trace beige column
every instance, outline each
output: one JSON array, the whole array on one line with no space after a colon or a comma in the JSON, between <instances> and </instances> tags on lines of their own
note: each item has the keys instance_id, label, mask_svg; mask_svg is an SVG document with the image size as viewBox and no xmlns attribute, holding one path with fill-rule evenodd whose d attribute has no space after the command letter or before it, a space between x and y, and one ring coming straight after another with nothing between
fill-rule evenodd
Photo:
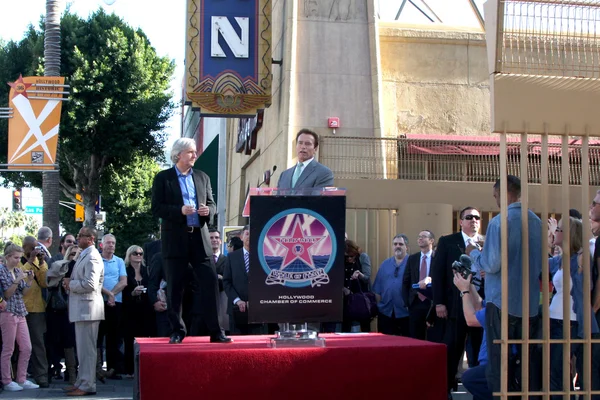
<instances>
[{"instance_id":1,"label":"beige column","mask_svg":"<svg viewBox=\"0 0 600 400\"><path fill-rule=\"evenodd\" d=\"M451 204L433 203L411 203L407 204L403 204L398 207L397 222L397 231L408 235L411 253L418 251L417 240L418 233L423 230L429 230L436 236L436 243L440 236L449 234L453 231L452 226L453 208Z\"/></svg>"}]
</instances>

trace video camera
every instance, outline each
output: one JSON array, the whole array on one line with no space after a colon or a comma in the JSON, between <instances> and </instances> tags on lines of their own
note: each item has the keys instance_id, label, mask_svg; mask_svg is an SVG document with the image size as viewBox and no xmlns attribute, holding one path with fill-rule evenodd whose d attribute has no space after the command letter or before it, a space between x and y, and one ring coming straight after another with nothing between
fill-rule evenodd
<instances>
[{"instance_id":1,"label":"video camera","mask_svg":"<svg viewBox=\"0 0 600 400\"><path fill-rule=\"evenodd\" d=\"M471 276L471 282L476 285L481 285L481 280L475 277L475 272L471 270L472 262L471 258L467 254L461 255L459 260L453 262L452 266L452 270L458 273L466 280Z\"/></svg>"}]
</instances>

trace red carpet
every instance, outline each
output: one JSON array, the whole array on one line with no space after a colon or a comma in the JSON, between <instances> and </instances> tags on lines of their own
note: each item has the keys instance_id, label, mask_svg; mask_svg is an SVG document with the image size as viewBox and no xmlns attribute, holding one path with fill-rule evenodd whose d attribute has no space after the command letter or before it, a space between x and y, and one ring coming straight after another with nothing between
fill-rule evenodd
<instances>
[{"instance_id":1,"label":"red carpet","mask_svg":"<svg viewBox=\"0 0 600 400\"><path fill-rule=\"evenodd\" d=\"M141 400L209 399L236 400L282 400L393 399L446 400L446 350L444 345L415 340L407 338L376 334L348 336L325 334L327 348L273 349L267 347L270 336L234 336L234 344L209 344L207 338L187 337L181 345L168 345L168 338L137 339L139 346L139 376Z\"/></svg>"}]
</instances>

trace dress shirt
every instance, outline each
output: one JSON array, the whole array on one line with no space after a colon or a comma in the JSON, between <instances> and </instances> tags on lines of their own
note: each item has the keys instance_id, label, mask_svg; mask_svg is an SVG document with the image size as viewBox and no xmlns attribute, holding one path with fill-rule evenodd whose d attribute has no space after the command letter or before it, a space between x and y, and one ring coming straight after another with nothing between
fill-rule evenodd
<instances>
[{"instance_id":1,"label":"dress shirt","mask_svg":"<svg viewBox=\"0 0 600 400\"><path fill-rule=\"evenodd\" d=\"M508 280L510 284L508 288L508 313L516 317L522 317L522 253L521 244L529 247L529 317L538 315L540 292L539 278L542 264L541 253L535 249L540 249L542 245L541 230L541 221L532 211L528 210L529 237L528 244L523 243L521 224L521 202L516 202L508 205ZM473 270L484 270L486 274L485 294L486 300L501 309L502 305L501 254L501 215L497 215L489 223L486 234L486 244L481 251L475 249L469 254L473 260Z\"/></svg>"},{"instance_id":2,"label":"dress shirt","mask_svg":"<svg viewBox=\"0 0 600 400\"><path fill-rule=\"evenodd\" d=\"M461 233L465 244L465 248L468 246L470 241L474 244L477 244L475 243L478 239L478 234L476 234L472 237L470 237L464 233L465 232L461 230Z\"/></svg>"},{"instance_id":3,"label":"dress shirt","mask_svg":"<svg viewBox=\"0 0 600 400\"><path fill-rule=\"evenodd\" d=\"M299 164L303 164L303 172L305 171L307 166L314 160L314 156L313 158L311 158L302 162L298 161L297 165Z\"/></svg>"},{"instance_id":4,"label":"dress shirt","mask_svg":"<svg viewBox=\"0 0 600 400\"><path fill-rule=\"evenodd\" d=\"M104 265L104 278L103 287L109 291L113 289L117 284L122 276L127 276L126 268L123 260L119 257L113 255L109 261L103 257L102 257ZM115 295L115 302L122 303L122 292ZM80 254L80 258L82 257Z\"/></svg>"},{"instance_id":5,"label":"dress shirt","mask_svg":"<svg viewBox=\"0 0 600 400\"><path fill-rule=\"evenodd\" d=\"M244 246L243 249L243 257L245 263L246 254L250 254L249 253ZM241 299L240 297L236 297L233 301L234 306L238 301L242 300ZM244 266L244 271L245 269L245 264Z\"/></svg>"},{"instance_id":6,"label":"dress shirt","mask_svg":"<svg viewBox=\"0 0 600 400\"><path fill-rule=\"evenodd\" d=\"M431 249L429 252L425 253L421 253L419 261L419 268L424 256L426 257L427 272L426 276L429 277L430 275L430 270L432 255L433 251Z\"/></svg>"},{"instance_id":7,"label":"dress shirt","mask_svg":"<svg viewBox=\"0 0 600 400\"><path fill-rule=\"evenodd\" d=\"M404 304L402 290L404 273L408 259L407 255L399 265L397 265L394 257L389 258L382 263L376 275L375 281L373 285L373 292L382 297L377 305L380 312L387 317L391 317L393 312L395 318L401 318L410 316L408 310ZM394 272L398 266L398 273Z\"/></svg>"},{"instance_id":8,"label":"dress shirt","mask_svg":"<svg viewBox=\"0 0 600 400\"><path fill-rule=\"evenodd\" d=\"M191 168L187 175L184 175L176 166L174 167L178 177L178 181L182 192L184 205L188 205L193 207L196 210L198 206L196 196L195 186L193 180L193 174ZM199 215L196 213L190 215L186 215L187 223L188 226L199 227L200 223Z\"/></svg>"}]
</instances>

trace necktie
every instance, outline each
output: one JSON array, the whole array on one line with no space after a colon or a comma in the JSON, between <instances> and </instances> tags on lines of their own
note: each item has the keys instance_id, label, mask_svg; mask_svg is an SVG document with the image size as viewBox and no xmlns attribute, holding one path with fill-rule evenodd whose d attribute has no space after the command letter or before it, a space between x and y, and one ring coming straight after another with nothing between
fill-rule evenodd
<instances>
[{"instance_id":1,"label":"necktie","mask_svg":"<svg viewBox=\"0 0 600 400\"><path fill-rule=\"evenodd\" d=\"M295 186L299 178L302 173L304 166L304 164L302 163L298 163L294 172L294 174L292 180L292 187L296 187Z\"/></svg>"},{"instance_id":2,"label":"necktie","mask_svg":"<svg viewBox=\"0 0 600 400\"><path fill-rule=\"evenodd\" d=\"M218 259L218 255L215 254L214 256L214 260L215 264L217 263Z\"/></svg>"},{"instance_id":3,"label":"necktie","mask_svg":"<svg viewBox=\"0 0 600 400\"><path fill-rule=\"evenodd\" d=\"M424 280L427 276L427 265L426 261L427 257L426 255L423 255L420 267L419 281L420 281ZM418 292L418 296L421 301L425 301L427 298L423 294L419 293Z\"/></svg>"},{"instance_id":4,"label":"necktie","mask_svg":"<svg viewBox=\"0 0 600 400\"><path fill-rule=\"evenodd\" d=\"M249 272L249 266L250 268L249 259L249 253L247 252L244 253L245 268L247 275Z\"/></svg>"}]
</instances>

